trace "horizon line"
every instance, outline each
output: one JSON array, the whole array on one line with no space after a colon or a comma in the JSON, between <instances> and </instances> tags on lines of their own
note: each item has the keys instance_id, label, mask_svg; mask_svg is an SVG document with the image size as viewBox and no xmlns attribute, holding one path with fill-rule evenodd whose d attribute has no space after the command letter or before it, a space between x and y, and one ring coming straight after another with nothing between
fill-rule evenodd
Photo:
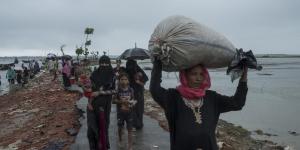
<instances>
[{"instance_id":1,"label":"horizon line","mask_svg":"<svg viewBox=\"0 0 300 150\"><path fill-rule=\"evenodd\" d=\"M255 56L262 55L283 55L296 56L300 56L300 52L299 54L295 54L294 52L294 54L280 53L267 53L265 54L254 54ZM46 57L48 56L40 55L28 55L20 56L10 55L8 56L0 56L0 58L7 57ZM118 55L110 54L112 55L107 55L110 56L120 56ZM69 56L76 57L77 57L77 55L71 55ZM85 56L81 56L79 57L83 57ZM101 56L103 55L98 55Z\"/></svg>"}]
</instances>

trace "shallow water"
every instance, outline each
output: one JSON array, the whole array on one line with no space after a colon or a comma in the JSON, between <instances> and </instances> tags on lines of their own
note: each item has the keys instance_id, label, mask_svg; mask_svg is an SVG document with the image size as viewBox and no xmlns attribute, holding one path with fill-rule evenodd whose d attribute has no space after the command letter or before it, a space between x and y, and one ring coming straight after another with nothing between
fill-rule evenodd
<instances>
[{"instance_id":1,"label":"shallow water","mask_svg":"<svg viewBox=\"0 0 300 150\"><path fill-rule=\"evenodd\" d=\"M4 70L0 70L1 79L0 94L1 95L2 95L9 92L10 87L6 78L6 72L8 71ZM36 59L34 60L40 60L40 57L28 58L30 57L20 57L22 58L18 58L19 62L18 64L15 64L15 68L18 69L20 69L22 64L22 60L29 60ZM4 64L13 63L15 58L10 58L12 57L2 58L4 57L0 58L0 64ZM40 61L38 61L41 68L42 65L42 62ZM28 63L23 64L28 68ZM16 81L15 82L16 84Z\"/></svg>"},{"instance_id":2,"label":"shallow water","mask_svg":"<svg viewBox=\"0 0 300 150\"><path fill-rule=\"evenodd\" d=\"M240 112L231 112L223 115L222 118L236 124L239 124L251 130L261 129L266 132L279 135L278 137L270 137L276 141L276 142L291 145L295 145L295 149L300 149L300 144L298 143L300 140L300 136L294 136L289 134L288 131L294 131L298 133L300 132L300 117L297 116L300 112L300 79L299 81L300 73L300 69L271 69L267 71L274 75L268 76L259 76L254 72L249 74L249 93L247 97L247 102L245 108ZM234 91L227 89L226 91L226 86L222 85L219 81L217 87L221 89L222 93L229 93Z\"/></svg>"}]
</instances>

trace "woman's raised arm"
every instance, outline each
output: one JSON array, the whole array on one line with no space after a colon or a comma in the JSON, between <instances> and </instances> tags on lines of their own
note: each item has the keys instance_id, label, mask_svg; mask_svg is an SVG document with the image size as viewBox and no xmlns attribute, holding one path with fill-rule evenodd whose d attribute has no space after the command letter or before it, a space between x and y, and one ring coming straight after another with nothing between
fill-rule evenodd
<instances>
[{"instance_id":1,"label":"woman's raised arm","mask_svg":"<svg viewBox=\"0 0 300 150\"><path fill-rule=\"evenodd\" d=\"M161 107L165 109L166 108L167 94L167 90L162 87L161 88L161 84L162 80L161 81L162 73L162 65L161 61L157 60L156 59L153 63L153 68L151 73L150 90L151 93L153 98Z\"/></svg>"}]
</instances>

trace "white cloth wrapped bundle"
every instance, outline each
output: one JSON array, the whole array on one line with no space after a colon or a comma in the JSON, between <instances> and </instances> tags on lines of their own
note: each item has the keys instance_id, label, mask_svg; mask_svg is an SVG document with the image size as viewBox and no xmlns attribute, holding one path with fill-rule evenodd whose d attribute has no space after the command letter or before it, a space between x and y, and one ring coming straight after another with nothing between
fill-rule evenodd
<instances>
[{"instance_id":1,"label":"white cloth wrapped bundle","mask_svg":"<svg viewBox=\"0 0 300 150\"><path fill-rule=\"evenodd\" d=\"M163 66L163 70L168 72L177 71L189 68L198 64L201 64L208 68L214 68L227 67L230 63L234 56L235 52L235 48L231 42L222 35L205 26L200 24L189 18L182 16L171 16L160 22L155 29L149 41L149 49L151 53L152 58L155 56L162 60Z\"/></svg>"}]
</instances>

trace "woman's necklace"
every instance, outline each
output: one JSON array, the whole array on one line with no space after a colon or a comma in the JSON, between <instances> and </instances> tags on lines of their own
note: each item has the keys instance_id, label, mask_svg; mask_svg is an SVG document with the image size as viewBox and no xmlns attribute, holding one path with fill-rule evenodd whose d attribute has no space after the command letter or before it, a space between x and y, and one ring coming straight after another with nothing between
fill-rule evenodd
<instances>
[{"instance_id":1,"label":"woman's necklace","mask_svg":"<svg viewBox=\"0 0 300 150\"><path fill-rule=\"evenodd\" d=\"M183 100L186 106L188 106L193 112L195 118L195 122L199 124L203 123L202 122L202 118L200 110L201 106L202 108L203 103L203 99L201 96L200 100L195 101L191 100L189 100L183 97Z\"/></svg>"}]
</instances>

